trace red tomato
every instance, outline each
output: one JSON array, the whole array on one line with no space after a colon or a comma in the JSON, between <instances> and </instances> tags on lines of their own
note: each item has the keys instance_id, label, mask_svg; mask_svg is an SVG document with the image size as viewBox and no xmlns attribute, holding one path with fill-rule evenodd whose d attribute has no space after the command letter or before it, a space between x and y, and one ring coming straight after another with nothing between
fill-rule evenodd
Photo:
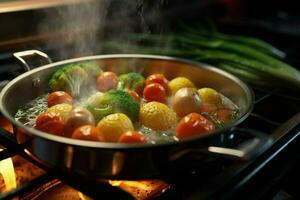
<instances>
[{"instance_id":1,"label":"red tomato","mask_svg":"<svg viewBox=\"0 0 300 200\"><path fill-rule=\"evenodd\" d=\"M176 137L180 139L183 139L198 135L209 133L215 130L214 124L210 121L201 115L197 113L191 113L182 118L178 125L176 129Z\"/></svg>"},{"instance_id":2,"label":"red tomato","mask_svg":"<svg viewBox=\"0 0 300 200\"><path fill-rule=\"evenodd\" d=\"M59 104L65 103L68 104L73 105L73 98L67 93L63 91L56 91L51 93L50 93L47 99L48 106L49 108L54 105Z\"/></svg>"},{"instance_id":3,"label":"red tomato","mask_svg":"<svg viewBox=\"0 0 300 200\"><path fill-rule=\"evenodd\" d=\"M152 83L158 83L160 84L165 88L166 92L169 92L169 87L168 82L169 82L163 74L151 74L153 75L149 75L146 79L145 84L148 85Z\"/></svg>"},{"instance_id":4,"label":"red tomato","mask_svg":"<svg viewBox=\"0 0 300 200\"><path fill-rule=\"evenodd\" d=\"M118 83L117 76L114 72L108 71L106 72L104 72L99 75L96 82L96 86L99 91L104 92L108 91L108 90L116 88Z\"/></svg>"},{"instance_id":5,"label":"red tomato","mask_svg":"<svg viewBox=\"0 0 300 200\"><path fill-rule=\"evenodd\" d=\"M153 83L149 84L144 87L143 94L144 99L148 102L153 101L162 102L160 103L165 103L166 101L166 92L164 87L158 83Z\"/></svg>"},{"instance_id":6,"label":"red tomato","mask_svg":"<svg viewBox=\"0 0 300 200\"><path fill-rule=\"evenodd\" d=\"M148 142L146 138L139 132L133 131L128 131L124 133L119 137L118 142L121 143L142 143L144 144Z\"/></svg>"},{"instance_id":7,"label":"red tomato","mask_svg":"<svg viewBox=\"0 0 300 200\"><path fill-rule=\"evenodd\" d=\"M35 128L41 131L54 134L57 135L63 135L64 129L64 122L62 118L59 114L55 113L48 112L44 112L42 113L41 113L37 116L36 121Z\"/></svg>"},{"instance_id":8,"label":"red tomato","mask_svg":"<svg viewBox=\"0 0 300 200\"><path fill-rule=\"evenodd\" d=\"M133 90L127 89L126 91L132 96L136 99L137 102L140 102L140 98L141 99L137 92L136 92Z\"/></svg>"},{"instance_id":9,"label":"red tomato","mask_svg":"<svg viewBox=\"0 0 300 200\"><path fill-rule=\"evenodd\" d=\"M72 137L72 138L77 139L83 140L96 141L104 141L103 135L101 133L97 127L90 125L85 125L78 128L73 132Z\"/></svg>"}]
</instances>

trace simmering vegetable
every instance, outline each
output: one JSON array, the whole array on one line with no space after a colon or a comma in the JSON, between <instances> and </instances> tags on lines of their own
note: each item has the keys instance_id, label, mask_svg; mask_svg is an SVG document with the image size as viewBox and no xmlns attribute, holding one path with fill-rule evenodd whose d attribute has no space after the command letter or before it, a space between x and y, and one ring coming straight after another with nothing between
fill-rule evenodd
<instances>
[{"instance_id":1,"label":"simmering vegetable","mask_svg":"<svg viewBox=\"0 0 300 200\"><path fill-rule=\"evenodd\" d=\"M201 134L204 134L212 132L215 128L214 124L203 116L197 113L191 113L189 114L183 118L181 120L178 125L176 129L176 137L178 137L180 139L188 138L194 136Z\"/></svg>"},{"instance_id":2,"label":"simmering vegetable","mask_svg":"<svg viewBox=\"0 0 300 200\"><path fill-rule=\"evenodd\" d=\"M116 114L112 114L105 117L97 124L97 127L101 132L103 136L105 141L110 142L118 142L120 136L124 133L128 131L133 131L134 129L133 125L131 121L125 114L121 113L114 113Z\"/></svg>"},{"instance_id":3,"label":"simmering vegetable","mask_svg":"<svg viewBox=\"0 0 300 200\"><path fill-rule=\"evenodd\" d=\"M94 117L91 112L90 112L86 109L82 107L75 107L70 113L66 123L64 131L66 136L71 137L74 131L79 127L85 125L94 125L94 127L96 123Z\"/></svg>"},{"instance_id":4,"label":"simmering vegetable","mask_svg":"<svg viewBox=\"0 0 300 200\"><path fill-rule=\"evenodd\" d=\"M123 90L129 89L134 91L138 93L139 95L142 91L144 86L145 79L141 74L133 72L131 72L129 73L120 75L118 78L118 89Z\"/></svg>"},{"instance_id":5,"label":"simmering vegetable","mask_svg":"<svg viewBox=\"0 0 300 200\"><path fill-rule=\"evenodd\" d=\"M157 101L163 103L167 102L166 101L166 91L164 87L161 84L157 83L153 83L146 85L143 91L143 96L145 100L145 101L149 102L153 101Z\"/></svg>"},{"instance_id":6,"label":"simmering vegetable","mask_svg":"<svg viewBox=\"0 0 300 200\"><path fill-rule=\"evenodd\" d=\"M69 117L70 113L72 109L72 106L69 104L64 103L62 104L57 104L48 108L46 112L50 112L55 113L61 116L64 122L66 122Z\"/></svg>"},{"instance_id":7,"label":"simmering vegetable","mask_svg":"<svg viewBox=\"0 0 300 200\"><path fill-rule=\"evenodd\" d=\"M194 86L194 85L188 78L182 77L177 77L173 79L169 82L169 87L171 91L172 94L175 94L178 90L182 88L189 87L193 88Z\"/></svg>"},{"instance_id":8,"label":"simmering vegetable","mask_svg":"<svg viewBox=\"0 0 300 200\"><path fill-rule=\"evenodd\" d=\"M177 117L175 112L165 104L153 101L143 105L140 110L139 119L141 123L145 126L155 130L166 130L170 128L175 125L177 121Z\"/></svg>"},{"instance_id":9,"label":"simmering vegetable","mask_svg":"<svg viewBox=\"0 0 300 200\"><path fill-rule=\"evenodd\" d=\"M116 88L118 83L117 79L117 75L113 72L107 71L108 72L104 72L99 75L96 82L96 86L99 91L104 92L108 91L108 90Z\"/></svg>"},{"instance_id":10,"label":"simmering vegetable","mask_svg":"<svg viewBox=\"0 0 300 200\"><path fill-rule=\"evenodd\" d=\"M235 120L239 115L239 108L227 97L212 88L198 88L191 80L186 77L181 76L173 77L169 81L162 73L149 74L145 80L143 74L133 73L119 74L109 71L102 72L96 77L99 71L95 70L93 81L93 85L89 85L90 91L85 91L82 96L64 91L58 90L39 97L31 102L23 108L20 108L16 114L16 119L27 125L32 126L41 131L47 132L51 134L82 140L103 142L126 143L162 143L181 140L192 137L209 134L218 128L221 128ZM78 70L79 65L74 64L69 70ZM59 72L60 76L65 76L60 73L65 72L60 69L55 74ZM89 69L94 69L94 65ZM140 96L138 91L142 91ZM91 79L89 83L92 84Z\"/></svg>"},{"instance_id":11,"label":"simmering vegetable","mask_svg":"<svg viewBox=\"0 0 300 200\"><path fill-rule=\"evenodd\" d=\"M83 140L96 141L104 141L104 140L103 136L99 129L94 126L90 125L83 125L85 126L81 126L74 131L72 135L72 138L77 139Z\"/></svg>"},{"instance_id":12,"label":"simmering vegetable","mask_svg":"<svg viewBox=\"0 0 300 200\"><path fill-rule=\"evenodd\" d=\"M193 112L199 113L200 112L201 104L201 100L199 95L196 89L194 88L180 88L175 94L172 99L172 107L175 112L181 117Z\"/></svg>"},{"instance_id":13,"label":"simmering vegetable","mask_svg":"<svg viewBox=\"0 0 300 200\"><path fill-rule=\"evenodd\" d=\"M148 76L145 82L146 85L148 85L152 83L158 83L163 86L166 92L168 93L170 89L169 88L169 84L168 86L169 82L168 79L162 74L153 74L149 76Z\"/></svg>"},{"instance_id":14,"label":"simmering vegetable","mask_svg":"<svg viewBox=\"0 0 300 200\"><path fill-rule=\"evenodd\" d=\"M38 115L35 124L35 128L39 130L57 135L63 135L64 133L64 122L62 118L59 114L51 112L43 112Z\"/></svg>"},{"instance_id":15,"label":"simmering vegetable","mask_svg":"<svg viewBox=\"0 0 300 200\"><path fill-rule=\"evenodd\" d=\"M50 107L54 105L64 103L68 104L73 105L74 100L73 99L69 94L63 91L57 91L50 93L47 100L48 104L48 107Z\"/></svg>"},{"instance_id":16,"label":"simmering vegetable","mask_svg":"<svg viewBox=\"0 0 300 200\"><path fill-rule=\"evenodd\" d=\"M214 105L221 103L221 97L219 93L215 90L211 88L202 88L198 90L198 92L200 96L203 103L210 104L216 104Z\"/></svg>"},{"instance_id":17,"label":"simmering vegetable","mask_svg":"<svg viewBox=\"0 0 300 200\"><path fill-rule=\"evenodd\" d=\"M97 121L110 114L117 112L121 112L126 114L132 121L136 121L138 117L139 109L140 108L139 104L128 92L120 90L116 90L114 89L107 92L102 96L99 95L99 99L95 99L95 101L93 102L89 102L86 106L87 109L91 111L94 115Z\"/></svg>"},{"instance_id":18,"label":"simmering vegetable","mask_svg":"<svg viewBox=\"0 0 300 200\"><path fill-rule=\"evenodd\" d=\"M118 142L121 143L140 143L144 144L147 143L147 140L143 134L139 132L133 131L128 131L124 133L119 137L119 138Z\"/></svg>"},{"instance_id":19,"label":"simmering vegetable","mask_svg":"<svg viewBox=\"0 0 300 200\"><path fill-rule=\"evenodd\" d=\"M88 83L89 77L88 73L78 65L68 65L58 70L54 73L49 81L49 86L52 92L53 91L58 91L60 90L68 92L71 96L76 97L80 96L80 94L82 87Z\"/></svg>"}]
</instances>

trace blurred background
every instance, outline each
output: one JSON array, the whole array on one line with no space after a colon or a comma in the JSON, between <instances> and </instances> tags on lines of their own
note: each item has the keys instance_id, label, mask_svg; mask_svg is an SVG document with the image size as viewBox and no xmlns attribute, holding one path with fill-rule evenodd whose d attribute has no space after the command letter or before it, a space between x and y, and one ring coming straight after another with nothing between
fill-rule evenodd
<instances>
[{"instance_id":1,"label":"blurred background","mask_svg":"<svg viewBox=\"0 0 300 200\"><path fill-rule=\"evenodd\" d=\"M77 43L77 53L92 54L101 46L101 40L103 36L113 36L117 37L130 31L151 32L158 32L170 25L175 26L180 21L187 23L193 23L209 19L217 23L218 28L228 32L241 33L260 37L284 48L292 40L297 39L300 35L300 11L296 1L288 0L283 1L279 0L267 0L263 1L253 0L144 0L131 1L111 0L66 0L62 1L54 0L25 0L21 1L17 0L2 0L0 3L0 51L5 51L13 49L26 49L35 47L38 48L43 44L48 43L49 48L55 48ZM275 40L279 36L285 36L285 42Z\"/></svg>"},{"instance_id":2,"label":"blurred background","mask_svg":"<svg viewBox=\"0 0 300 200\"><path fill-rule=\"evenodd\" d=\"M224 33L256 37L270 43L287 54L285 61L294 66L300 66L299 56L300 46L300 11L296 1L288 0L283 1L277 0L267 0L263 1L253 0L143 0L132 1L112 0L66 0L62 1L56 0L0 0L0 63L7 62L13 52L31 49L36 49L44 51L50 55L54 61L81 56L116 52L104 50L104 43L108 41L120 41L130 42L126 36L130 33L160 34L170 28L174 29L181 24L187 24L192 26L200 24L205 24L209 27ZM9 63L10 71L18 70L19 66ZM6 72L5 67L0 67L1 72ZM10 76L9 73L2 76Z\"/></svg>"}]
</instances>

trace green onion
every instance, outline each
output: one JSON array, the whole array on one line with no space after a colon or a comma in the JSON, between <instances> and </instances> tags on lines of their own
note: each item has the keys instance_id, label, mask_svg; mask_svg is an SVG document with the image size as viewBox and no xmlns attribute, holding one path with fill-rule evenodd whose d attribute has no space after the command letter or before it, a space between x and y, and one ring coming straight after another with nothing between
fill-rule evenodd
<instances>
[{"instance_id":1,"label":"green onion","mask_svg":"<svg viewBox=\"0 0 300 200\"><path fill-rule=\"evenodd\" d=\"M225 34L214 31L213 32L193 27L183 26L184 32L169 32L161 35L155 34L132 34L128 36L129 41L133 41L135 45L126 44L121 42L107 42L104 47L108 49L113 49L123 53L136 53L151 54L166 55L186 58L210 64L232 73L245 80L249 83L257 86L273 88L274 86L283 90L300 92L300 71L292 66L279 59L285 57L284 53L265 41L251 37Z\"/></svg>"}]
</instances>

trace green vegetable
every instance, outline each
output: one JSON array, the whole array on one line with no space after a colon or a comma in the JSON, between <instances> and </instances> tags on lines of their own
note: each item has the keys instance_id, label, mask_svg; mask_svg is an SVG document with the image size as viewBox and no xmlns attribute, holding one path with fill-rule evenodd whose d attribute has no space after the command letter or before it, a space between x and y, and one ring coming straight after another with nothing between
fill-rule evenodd
<instances>
[{"instance_id":1,"label":"green vegetable","mask_svg":"<svg viewBox=\"0 0 300 200\"><path fill-rule=\"evenodd\" d=\"M229 60L234 59L244 63L247 58L252 64L251 60L256 60L253 62L261 62L253 65L255 66L259 66L268 65L267 69L268 68L276 68L279 70L270 70L281 76L288 76L287 80L288 79L293 78L300 80L300 72L294 68L287 64L268 55L263 52L259 51L253 47L237 43L231 41L223 40L210 36L208 37L199 35L191 34L183 34L179 35L167 35L163 36L157 35L148 35L148 37L145 35L140 36L139 39L149 40L158 42L160 41L162 42L168 40L168 39L173 42L178 44L181 48L186 49L194 48L199 52L197 60L217 59L222 59Z\"/></svg>"},{"instance_id":2,"label":"green vegetable","mask_svg":"<svg viewBox=\"0 0 300 200\"><path fill-rule=\"evenodd\" d=\"M256 86L262 88L268 87L266 80L268 80L268 77L263 77L263 75L258 75L254 72L248 69L244 69L245 67L241 65L234 63L220 63L216 65L222 69L236 75L240 78L244 80L244 81L251 82L253 86Z\"/></svg>"},{"instance_id":3,"label":"green vegetable","mask_svg":"<svg viewBox=\"0 0 300 200\"><path fill-rule=\"evenodd\" d=\"M100 66L99 67L97 63L93 62L83 62L78 64L81 68L85 70L89 76L90 77L95 80L96 80L99 75L102 71L101 67Z\"/></svg>"},{"instance_id":4,"label":"green vegetable","mask_svg":"<svg viewBox=\"0 0 300 200\"><path fill-rule=\"evenodd\" d=\"M230 115L230 119L233 120L237 119L238 118L240 114L240 110L238 109L237 109L233 110L233 111Z\"/></svg>"},{"instance_id":5,"label":"green vegetable","mask_svg":"<svg viewBox=\"0 0 300 200\"><path fill-rule=\"evenodd\" d=\"M275 78L288 84L284 87L289 87L290 90L296 87L300 90L300 72L296 69L289 66L283 65L272 66L258 60L245 58L239 55L222 51L214 50L207 50L199 52L199 57L195 58L208 63L217 61L222 62L230 62L238 64L240 67L248 72L252 72L253 74L269 79L265 81L275 80Z\"/></svg>"},{"instance_id":6,"label":"green vegetable","mask_svg":"<svg viewBox=\"0 0 300 200\"><path fill-rule=\"evenodd\" d=\"M243 44L243 45L252 47L259 50L260 51L280 59L282 59L286 57L285 53L272 45L260 39L252 37L247 36L235 35L221 33L217 31L215 27L214 26L213 30L209 30L206 28L202 26L188 26L182 23L180 25L184 33L190 33L194 35L198 35L215 38L215 39L219 39L225 41L230 41L236 43Z\"/></svg>"},{"instance_id":7,"label":"green vegetable","mask_svg":"<svg viewBox=\"0 0 300 200\"><path fill-rule=\"evenodd\" d=\"M93 101L88 101L85 106L85 107L93 113L97 121L101 120L104 117L110 114L115 113L123 113L128 116L131 120L132 122L137 121L139 113L140 106L134 98L128 93L122 90L120 90L112 89L102 95L98 95Z\"/></svg>"},{"instance_id":8,"label":"green vegetable","mask_svg":"<svg viewBox=\"0 0 300 200\"><path fill-rule=\"evenodd\" d=\"M169 32L161 35L155 34L130 34L130 41L135 41L135 45L122 44L121 42L115 43L111 42L107 44L110 49L116 49L122 52L166 55L191 59L198 61L207 63L223 69L242 78L252 85L269 89L274 87L285 93L294 92L298 93L300 89L300 71L292 66L278 59L279 58L284 58L285 54L270 44L259 39L243 36L225 34L214 31L209 31L191 27L184 27L185 31L177 32Z\"/></svg>"},{"instance_id":9,"label":"green vegetable","mask_svg":"<svg viewBox=\"0 0 300 200\"><path fill-rule=\"evenodd\" d=\"M78 97L80 96L81 88L87 83L88 79L88 75L86 71L77 65L72 65L72 64L63 67L59 69L53 74L48 83L49 87L50 87L51 91L57 91L62 90L60 91L65 91L71 95L73 97Z\"/></svg>"},{"instance_id":10,"label":"green vegetable","mask_svg":"<svg viewBox=\"0 0 300 200\"><path fill-rule=\"evenodd\" d=\"M133 72L132 72L125 74L121 74L118 78L118 84L117 88L121 90L130 89L136 91L137 93L141 93L143 89L145 81L145 79L141 74Z\"/></svg>"}]
</instances>

